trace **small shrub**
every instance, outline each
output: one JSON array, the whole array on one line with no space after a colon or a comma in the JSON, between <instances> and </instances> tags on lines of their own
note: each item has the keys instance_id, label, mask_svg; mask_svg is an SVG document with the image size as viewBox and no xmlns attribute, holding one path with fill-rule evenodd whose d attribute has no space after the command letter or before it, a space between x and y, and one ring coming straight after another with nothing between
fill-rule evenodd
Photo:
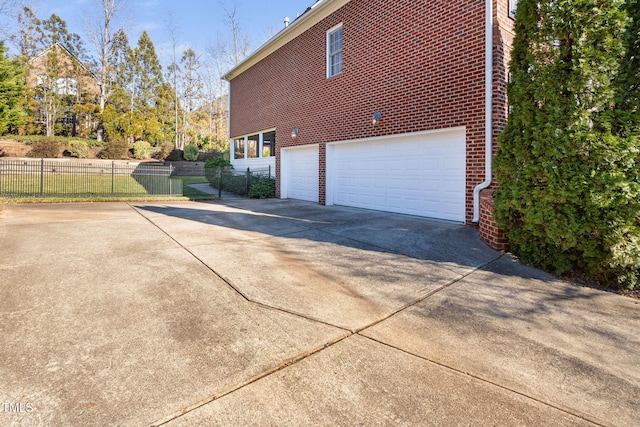
<instances>
[{"instance_id":1,"label":"small shrub","mask_svg":"<svg viewBox=\"0 0 640 427\"><path fill-rule=\"evenodd\" d=\"M136 159L145 159L149 158L151 151L151 146L149 142L145 141L138 141L133 144L133 157Z\"/></svg>"},{"instance_id":2,"label":"small shrub","mask_svg":"<svg viewBox=\"0 0 640 427\"><path fill-rule=\"evenodd\" d=\"M219 157L206 161L204 166L205 172L205 176L211 185L217 188L219 179L220 169L223 168L223 172L231 170L231 163L222 157Z\"/></svg>"},{"instance_id":3,"label":"small shrub","mask_svg":"<svg viewBox=\"0 0 640 427\"><path fill-rule=\"evenodd\" d=\"M167 161L174 161L172 162L184 160L183 159L183 154L182 150L177 149L173 149L165 159Z\"/></svg>"},{"instance_id":4,"label":"small shrub","mask_svg":"<svg viewBox=\"0 0 640 427\"><path fill-rule=\"evenodd\" d=\"M275 179L267 176L253 176L251 179L251 183L250 188L247 195L250 198L270 198L275 197L276 184Z\"/></svg>"},{"instance_id":5,"label":"small shrub","mask_svg":"<svg viewBox=\"0 0 640 427\"><path fill-rule=\"evenodd\" d=\"M159 148L153 155L154 158L160 160L168 160L169 157L174 150L175 147L173 143L169 142L166 142L161 144Z\"/></svg>"},{"instance_id":6,"label":"small shrub","mask_svg":"<svg viewBox=\"0 0 640 427\"><path fill-rule=\"evenodd\" d=\"M199 151L198 147L195 145L189 144L184 147L184 151L183 156L185 160L190 161L196 161L198 157Z\"/></svg>"},{"instance_id":7,"label":"small shrub","mask_svg":"<svg viewBox=\"0 0 640 427\"><path fill-rule=\"evenodd\" d=\"M216 151L200 151L198 155L197 160L199 162L205 162L213 159L219 156L220 154Z\"/></svg>"},{"instance_id":8,"label":"small shrub","mask_svg":"<svg viewBox=\"0 0 640 427\"><path fill-rule=\"evenodd\" d=\"M103 159L114 159L112 160L120 159L124 159L128 158L129 147L127 142L123 140L119 140L115 139L108 142L97 156Z\"/></svg>"},{"instance_id":9,"label":"small shrub","mask_svg":"<svg viewBox=\"0 0 640 427\"><path fill-rule=\"evenodd\" d=\"M222 179L222 190L226 191L230 193L241 195L247 195L247 182L245 174L235 175L232 174L231 171L224 171Z\"/></svg>"},{"instance_id":10,"label":"small shrub","mask_svg":"<svg viewBox=\"0 0 640 427\"><path fill-rule=\"evenodd\" d=\"M31 146L31 150L27 154L28 157L41 158L56 158L60 157L62 151L62 147L60 143L50 138L45 138L35 142Z\"/></svg>"},{"instance_id":11,"label":"small shrub","mask_svg":"<svg viewBox=\"0 0 640 427\"><path fill-rule=\"evenodd\" d=\"M83 159L88 158L90 153L90 149L88 143L82 140L73 140L68 143L68 148L67 150L70 156Z\"/></svg>"},{"instance_id":12,"label":"small shrub","mask_svg":"<svg viewBox=\"0 0 640 427\"><path fill-rule=\"evenodd\" d=\"M205 168L215 168L226 167L231 166L231 163L227 160L222 157L216 157L205 162Z\"/></svg>"}]
</instances>

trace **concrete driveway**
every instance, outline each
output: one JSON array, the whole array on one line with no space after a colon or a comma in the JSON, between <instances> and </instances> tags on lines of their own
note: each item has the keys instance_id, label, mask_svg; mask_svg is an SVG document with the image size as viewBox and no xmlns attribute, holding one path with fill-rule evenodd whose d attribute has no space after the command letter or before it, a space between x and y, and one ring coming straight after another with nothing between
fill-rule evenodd
<instances>
[{"instance_id":1,"label":"concrete driveway","mask_svg":"<svg viewBox=\"0 0 640 427\"><path fill-rule=\"evenodd\" d=\"M0 214L0 425L49 426L374 425L499 426L581 425L640 426L640 306L637 300L568 284L493 251L480 242L473 228L397 215L292 201L235 199L219 202L53 204L5 205Z\"/></svg>"}]
</instances>

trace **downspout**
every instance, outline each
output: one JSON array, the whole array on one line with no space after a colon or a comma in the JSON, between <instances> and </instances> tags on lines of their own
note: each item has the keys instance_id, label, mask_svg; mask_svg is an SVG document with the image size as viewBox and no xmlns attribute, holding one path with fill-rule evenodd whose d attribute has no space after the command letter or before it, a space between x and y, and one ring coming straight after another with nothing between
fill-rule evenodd
<instances>
[{"instance_id":1,"label":"downspout","mask_svg":"<svg viewBox=\"0 0 640 427\"><path fill-rule=\"evenodd\" d=\"M492 113L493 115L493 0L485 0L486 4L485 65L485 181L474 188L473 197L473 205L474 213L472 223L478 223L480 214L480 194L481 190L488 188L492 182L493 126Z\"/></svg>"}]
</instances>

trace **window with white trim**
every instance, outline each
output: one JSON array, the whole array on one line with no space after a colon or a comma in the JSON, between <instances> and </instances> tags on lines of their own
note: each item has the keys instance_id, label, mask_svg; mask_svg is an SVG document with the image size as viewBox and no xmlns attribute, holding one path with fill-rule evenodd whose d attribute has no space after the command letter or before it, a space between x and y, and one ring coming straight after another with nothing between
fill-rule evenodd
<instances>
[{"instance_id":1,"label":"window with white trim","mask_svg":"<svg viewBox=\"0 0 640 427\"><path fill-rule=\"evenodd\" d=\"M256 133L251 135L233 138L234 146L234 154L233 158L236 160L241 159L247 159L273 157L275 156L276 136L276 131L273 130Z\"/></svg>"},{"instance_id":2,"label":"window with white trim","mask_svg":"<svg viewBox=\"0 0 640 427\"><path fill-rule=\"evenodd\" d=\"M341 23L326 32L327 56L327 79L342 73L343 57L342 51L343 45L343 28Z\"/></svg>"}]
</instances>

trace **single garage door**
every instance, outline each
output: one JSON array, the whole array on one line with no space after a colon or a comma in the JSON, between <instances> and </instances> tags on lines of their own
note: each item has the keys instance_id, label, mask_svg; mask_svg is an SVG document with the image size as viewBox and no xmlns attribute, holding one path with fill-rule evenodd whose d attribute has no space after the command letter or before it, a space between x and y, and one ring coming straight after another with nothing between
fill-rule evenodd
<instances>
[{"instance_id":1,"label":"single garage door","mask_svg":"<svg viewBox=\"0 0 640 427\"><path fill-rule=\"evenodd\" d=\"M333 204L407 214L463 222L465 221L466 149L464 128L436 133L408 134L400 136L364 141L340 143L330 145L328 151L329 192Z\"/></svg>"},{"instance_id":2,"label":"single garage door","mask_svg":"<svg viewBox=\"0 0 640 427\"><path fill-rule=\"evenodd\" d=\"M287 198L318 202L319 200L319 156L318 145L309 145L309 146L281 149L281 198Z\"/></svg>"}]
</instances>

